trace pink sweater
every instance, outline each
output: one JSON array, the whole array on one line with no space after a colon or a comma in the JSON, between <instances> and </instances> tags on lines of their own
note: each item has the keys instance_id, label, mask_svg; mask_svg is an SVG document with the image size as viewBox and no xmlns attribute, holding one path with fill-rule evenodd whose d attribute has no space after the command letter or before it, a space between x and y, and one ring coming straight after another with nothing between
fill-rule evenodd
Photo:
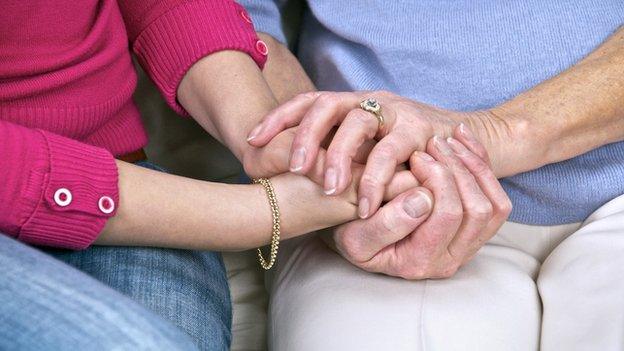
<instances>
[{"instance_id":1,"label":"pink sweater","mask_svg":"<svg viewBox=\"0 0 624 351\"><path fill-rule=\"evenodd\" d=\"M172 108L184 115L184 110L176 101L176 90L183 76L193 63L211 53L221 50L239 50L247 53L262 67L266 58L266 46L258 40L248 15L241 6L229 0L9 0L1 2L0 23L0 232L33 244L79 249L89 246L101 231L107 219L114 215L118 201L117 172L114 157L140 149L148 141L132 96L136 83L136 75L131 60L130 47Z\"/></svg>"}]
</instances>

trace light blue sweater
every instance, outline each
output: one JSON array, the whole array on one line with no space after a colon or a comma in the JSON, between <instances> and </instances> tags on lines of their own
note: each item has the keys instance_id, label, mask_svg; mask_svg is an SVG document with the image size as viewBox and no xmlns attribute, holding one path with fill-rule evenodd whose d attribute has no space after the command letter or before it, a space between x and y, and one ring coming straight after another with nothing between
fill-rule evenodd
<instances>
[{"instance_id":1,"label":"light blue sweater","mask_svg":"<svg viewBox=\"0 0 624 351\"><path fill-rule=\"evenodd\" d=\"M491 107L507 100L570 67L592 51L624 22L624 0L310 0L300 30L298 57L318 88L324 90L357 90L386 89L412 99L450 109L468 111ZM624 142L602 147L575 158L501 180L513 203L512 221L530 224L549 225L579 222L604 203L624 193ZM238 0L248 9L258 31L266 32L284 43L285 39L280 24L280 10L283 1L261 0Z\"/></svg>"}]
</instances>

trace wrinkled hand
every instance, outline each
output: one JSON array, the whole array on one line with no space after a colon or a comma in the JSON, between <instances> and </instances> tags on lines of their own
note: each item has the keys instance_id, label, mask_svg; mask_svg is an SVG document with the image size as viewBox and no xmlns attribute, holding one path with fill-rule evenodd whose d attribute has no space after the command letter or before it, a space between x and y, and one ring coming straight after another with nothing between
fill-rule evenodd
<instances>
[{"instance_id":1,"label":"wrinkled hand","mask_svg":"<svg viewBox=\"0 0 624 351\"><path fill-rule=\"evenodd\" d=\"M388 92L315 92L302 94L274 110L250 133L249 142L252 146L261 147L267 145L273 138L289 127L298 126L290 151L290 171L307 174L314 166L323 141L337 124L338 128L328 147L322 182L327 194L340 194L352 181L351 163L358 152L369 141L375 139L380 140L370 151L359 187L359 210L361 218L365 218L376 212L381 204L384 190L392 178L397 166L407 161L414 151L424 151L428 140L436 135L446 138L452 135L453 130L462 122L477 125L489 124L480 122L490 116L485 112L465 113L445 110L404 98ZM385 121L384 127L380 131L377 119L370 113L359 108L359 103L369 97L373 97L379 101Z\"/></svg>"},{"instance_id":2,"label":"wrinkled hand","mask_svg":"<svg viewBox=\"0 0 624 351\"><path fill-rule=\"evenodd\" d=\"M292 142L296 134L297 127L282 131L263 148L251 148L244 154L243 163L246 174L253 178L271 176L288 172L288 160ZM357 190L361 176L364 171L364 164L370 151L374 145L372 141L364 144L355 156L351 165L351 169L353 176L353 181L341 195L350 203L357 205ZM383 198L386 202L408 189L418 186L418 182L412 173L403 165L398 165L392 178L384 190ZM326 151L320 147L315 163L306 176L318 184L322 183Z\"/></svg>"},{"instance_id":3,"label":"wrinkled hand","mask_svg":"<svg viewBox=\"0 0 624 351\"><path fill-rule=\"evenodd\" d=\"M351 263L365 270L410 279L445 278L453 275L459 267L469 261L484 244L496 233L511 212L511 203L489 166L487 154L481 145L452 138L447 140L437 137L427 142L426 152L414 152L410 158L410 168L422 186L410 189L387 203L368 219L361 219L338 226L333 235L336 248ZM454 135L462 139L457 130Z\"/></svg>"},{"instance_id":4,"label":"wrinkled hand","mask_svg":"<svg viewBox=\"0 0 624 351\"><path fill-rule=\"evenodd\" d=\"M298 126L283 131L273 138L264 146L260 148L250 147L244 152L242 160L243 166L246 174L253 178L269 177L289 172L289 156L293 140L295 138ZM314 165L308 173L308 177L320 184L322 183L326 148L321 147ZM375 142L368 142L354 158L352 166L357 168L366 162L367 157ZM329 144L333 133L330 133L323 145Z\"/></svg>"}]
</instances>

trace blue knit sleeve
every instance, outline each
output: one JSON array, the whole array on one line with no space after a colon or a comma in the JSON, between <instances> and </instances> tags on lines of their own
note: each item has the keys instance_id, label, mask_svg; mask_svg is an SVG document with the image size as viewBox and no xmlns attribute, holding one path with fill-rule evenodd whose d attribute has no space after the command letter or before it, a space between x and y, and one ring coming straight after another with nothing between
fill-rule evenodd
<instances>
[{"instance_id":1,"label":"blue knit sleeve","mask_svg":"<svg viewBox=\"0 0 624 351\"><path fill-rule=\"evenodd\" d=\"M238 0L237 2L245 7L250 15L257 32L262 32L270 35L277 40L284 44L288 43L287 42L284 31L282 27L282 17L281 10L287 0Z\"/></svg>"}]
</instances>

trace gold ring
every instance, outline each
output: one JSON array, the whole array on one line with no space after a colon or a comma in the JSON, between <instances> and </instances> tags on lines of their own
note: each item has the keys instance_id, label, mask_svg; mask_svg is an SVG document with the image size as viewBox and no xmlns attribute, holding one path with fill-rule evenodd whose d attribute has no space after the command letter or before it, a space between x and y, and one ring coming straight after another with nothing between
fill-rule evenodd
<instances>
[{"instance_id":1,"label":"gold ring","mask_svg":"<svg viewBox=\"0 0 624 351\"><path fill-rule=\"evenodd\" d=\"M381 112L381 107L377 100L373 98L368 98L360 102L360 107L364 110L371 113L375 116L378 121L378 130L382 130L384 126L384 118Z\"/></svg>"}]
</instances>

